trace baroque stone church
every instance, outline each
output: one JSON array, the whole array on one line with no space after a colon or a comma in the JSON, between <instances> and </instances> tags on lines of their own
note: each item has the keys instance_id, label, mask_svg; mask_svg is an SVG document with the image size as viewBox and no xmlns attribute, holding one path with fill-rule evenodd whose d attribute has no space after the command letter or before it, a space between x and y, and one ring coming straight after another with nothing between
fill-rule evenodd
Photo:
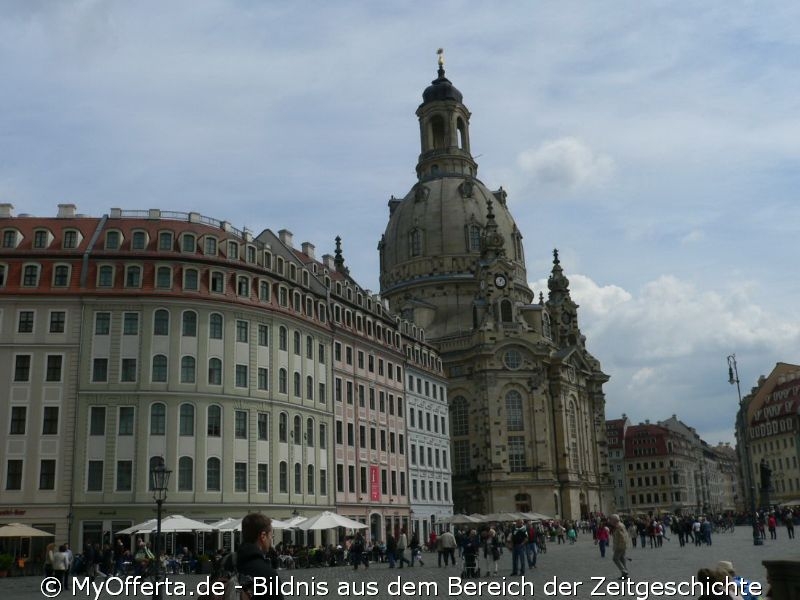
<instances>
[{"instance_id":1,"label":"baroque stone church","mask_svg":"<svg viewBox=\"0 0 800 600\"><path fill-rule=\"evenodd\" d=\"M521 233L509 211L505 190L490 191L477 176L478 166L471 153L470 115L461 93L446 77L440 51L438 77L423 91L423 101L416 111L420 126L421 152L416 166L417 180L402 200L391 197L389 222L379 244L382 294L393 311L415 322L439 351L447 373L452 447L453 499L455 512L533 511L569 519L607 510L610 504L603 384L609 379L586 347L578 322L578 311L555 250L548 297L536 299L528 284Z\"/></svg>"}]
</instances>

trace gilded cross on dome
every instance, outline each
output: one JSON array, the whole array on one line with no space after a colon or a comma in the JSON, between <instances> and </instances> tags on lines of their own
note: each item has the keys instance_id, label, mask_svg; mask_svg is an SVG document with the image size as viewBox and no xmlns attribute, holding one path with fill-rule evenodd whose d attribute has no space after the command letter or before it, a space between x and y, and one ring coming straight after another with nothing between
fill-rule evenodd
<instances>
[{"instance_id":1,"label":"gilded cross on dome","mask_svg":"<svg viewBox=\"0 0 800 600\"><path fill-rule=\"evenodd\" d=\"M443 67L444 63L444 49L440 47L437 51L438 59L438 65L439 67Z\"/></svg>"}]
</instances>

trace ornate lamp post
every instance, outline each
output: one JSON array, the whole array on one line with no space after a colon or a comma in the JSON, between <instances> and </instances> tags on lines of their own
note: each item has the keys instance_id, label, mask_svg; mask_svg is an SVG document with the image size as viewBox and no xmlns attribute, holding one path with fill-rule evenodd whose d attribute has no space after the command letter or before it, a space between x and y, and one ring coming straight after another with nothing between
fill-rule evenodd
<instances>
[{"instance_id":1,"label":"ornate lamp post","mask_svg":"<svg viewBox=\"0 0 800 600\"><path fill-rule=\"evenodd\" d=\"M160 543L161 535L162 507L165 500L170 476L172 471L165 468L163 460L150 470L150 479L153 492L153 498L157 505L157 531L154 549L156 570L155 571L155 588L153 594L153 599L159 599L161 596L161 590L159 586L161 575Z\"/></svg>"},{"instance_id":2,"label":"ornate lamp post","mask_svg":"<svg viewBox=\"0 0 800 600\"><path fill-rule=\"evenodd\" d=\"M761 538L758 528L755 493L755 483L749 449L749 445L746 438L746 425L745 408L742 403L739 378L735 353L727 357L729 369L729 382L731 385L736 384L739 403L738 418L739 423L738 428L741 437L739 441L742 445L743 449L742 458L745 464L746 472L743 468L743 474L747 478L750 489L750 510L752 517L753 533L752 531L754 545L763 545L763 541Z\"/></svg>"}]
</instances>

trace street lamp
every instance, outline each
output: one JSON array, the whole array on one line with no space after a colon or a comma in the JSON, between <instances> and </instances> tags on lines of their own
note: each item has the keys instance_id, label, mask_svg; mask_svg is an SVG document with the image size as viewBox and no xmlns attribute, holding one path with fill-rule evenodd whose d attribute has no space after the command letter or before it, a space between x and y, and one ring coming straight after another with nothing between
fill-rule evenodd
<instances>
[{"instance_id":1,"label":"street lamp","mask_svg":"<svg viewBox=\"0 0 800 600\"><path fill-rule=\"evenodd\" d=\"M746 471L743 470L743 476L746 472L746 477L750 486L750 511L752 516L753 540L754 545L763 545L763 541L760 535L757 520L755 493L755 483L749 449L749 445L746 438L746 428L745 407L743 406L740 388L740 384L735 354L731 354L727 358L729 369L729 382L731 385L736 384L737 392L739 403L739 408L737 416L738 420L738 429L741 436L739 440L743 448L743 457L746 467Z\"/></svg>"},{"instance_id":2,"label":"street lamp","mask_svg":"<svg viewBox=\"0 0 800 600\"><path fill-rule=\"evenodd\" d=\"M161 597L161 591L159 585L161 574L160 543L161 533L162 507L163 503L166 499L166 494L170 476L172 471L166 468L162 459L158 464L151 469L150 474L151 487L153 491L153 498L157 505L157 533L154 548L156 570L155 573L155 585L153 594L153 598L157 599Z\"/></svg>"}]
</instances>

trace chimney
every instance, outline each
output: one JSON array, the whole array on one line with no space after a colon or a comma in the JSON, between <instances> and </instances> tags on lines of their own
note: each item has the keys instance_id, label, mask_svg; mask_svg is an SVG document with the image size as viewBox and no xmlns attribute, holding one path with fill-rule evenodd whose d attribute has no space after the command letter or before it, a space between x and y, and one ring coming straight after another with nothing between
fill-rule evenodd
<instances>
[{"instance_id":1,"label":"chimney","mask_svg":"<svg viewBox=\"0 0 800 600\"><path fill-rule=\"evenodd\" d=\"M648 419L646 419L645 422L645 424L649 425L650 424L650 420Z\"/></svg>"},{"instance_id":2,"label":"chimney","mask_svg":"<svg viewBox=\"0 0 800 600\"><path fill-rule=\"evenodd\" d=\"M309 242L302 242L302 252L310 258L315 260L315 253L314 255L315 246Z\"/></svg>"},{"instance_id":3,"label":"chimney","mask_svg":"<svg viewBox=\"0 0 800 600\"><path fill-rule=\"evenodd\" d=\"M278 232L279 237L280 241L289 247L293 249L292 240L293 235L288 229L283 229Z\"/></svg>"},{"instance_id":4,"label":"chimney","mask_svg":"<svg viewBox=\"0 0 800 600\"><path fill-rule=\"evenodd\" d=\"M2 203L0 206L0 218L13 218L13 212L14 206L9 203Z\"/></svg>"},{"instance_id":5,"label":"chimney","mask_svg":"<svg viewBox=\"0 0 800 600\"><path fill-rule=\"evenodd\" d=\"M57 218L74 218L76 213L76 204L58 204L58 209Z\"/></svg>"},{"instance_id":6,"label":"chimney","mask_svg":"<svg viewBox=\"0 0 800 600\"><path fill-rule=\"evenodd\" d=\"M335 271L335 268L334 259L333 255L328 254L324 254L326 255L323 255L323 262L324 266L330 270L328 271Z\"/></svg>"}]
</instances>

